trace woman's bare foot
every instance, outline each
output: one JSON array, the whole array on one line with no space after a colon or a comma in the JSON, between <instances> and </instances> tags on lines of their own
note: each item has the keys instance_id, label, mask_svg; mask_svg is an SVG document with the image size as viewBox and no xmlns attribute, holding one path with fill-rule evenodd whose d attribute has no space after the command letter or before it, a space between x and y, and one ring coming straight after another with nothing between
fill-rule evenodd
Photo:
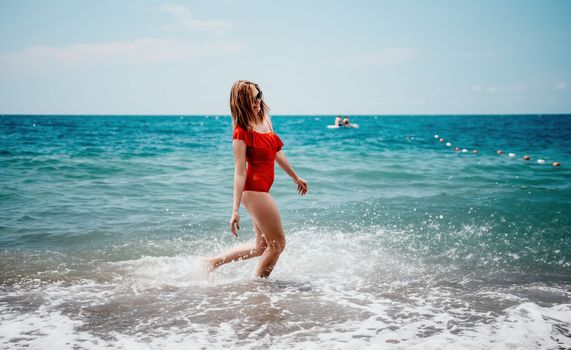
<instances>
[{"instance_id":1,"label":"woman's bare foot","mask_svg":"<svg viewBox=\"0 0 571 350\"><path fill-rule=\"evenodd\" d=\"M203 259L202 257L202 262L207 272L211 272L215 270L216 269L216 265L214 263L214 259L209 257L204 257Z\"/></svg>"}]
</instances>

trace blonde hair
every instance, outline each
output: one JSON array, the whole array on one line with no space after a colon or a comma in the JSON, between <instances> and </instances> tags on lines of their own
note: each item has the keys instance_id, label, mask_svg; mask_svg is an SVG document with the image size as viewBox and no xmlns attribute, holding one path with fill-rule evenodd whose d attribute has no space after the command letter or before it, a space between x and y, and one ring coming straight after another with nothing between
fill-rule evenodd
<instances>
[{"instance_id":1,"label":"blonde hair","mask_svg":"<svg viewBox=\"0 0 571 350\"><path fill-rule=\"evenodd\" d=\"M260 102L261 109L259 113L255 112L252 107L255 102L255 97L253 97L250 86L254 86L257 90L261 92L261 90L258 85L250 81L244 80L238 80L232 87L230 97L230 106L233 123L233 127L237 125L246 130L251 129L260 121L263 121L266 116L271 127L271 122L269 119L269 108L262 98Z\"/></svg>"}]
</instances>

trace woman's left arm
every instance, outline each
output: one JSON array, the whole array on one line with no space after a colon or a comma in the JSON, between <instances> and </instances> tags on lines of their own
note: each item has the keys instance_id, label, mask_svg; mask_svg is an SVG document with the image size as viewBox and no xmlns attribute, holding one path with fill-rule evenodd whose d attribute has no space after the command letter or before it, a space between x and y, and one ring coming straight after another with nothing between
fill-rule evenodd
<instances>
[{"instance_id":1,"label":"woman's left arm","mask_svg":"<svg viewBox=\"0 0 571 350\"><path fill-rule=\"evenodd\" d=\"M289 162L286 157L283 151L276 152L276 161L281 168L291 177L298 187L297 190L300 195L304 195L308 192L308 187L307 182L298 176Z\"/></svg>"}]
</instances>

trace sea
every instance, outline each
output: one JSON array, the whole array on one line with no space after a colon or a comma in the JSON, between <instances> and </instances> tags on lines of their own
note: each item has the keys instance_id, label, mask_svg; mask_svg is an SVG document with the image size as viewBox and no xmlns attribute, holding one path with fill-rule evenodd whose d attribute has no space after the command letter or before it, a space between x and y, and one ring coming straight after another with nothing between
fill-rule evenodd
<instances>
[{"instance_id":1,"label":"sea","mask_svg":"<svg viewBox=\"0 0 571 350\"><path fill-rule=\"evenodd\" d=\"M245 208L241 207L241 229L236 240L229 230L233 188L232 122L229 115L189 116L97 116L1 115L0 120L0 348L5 349L504 349L571 349L571 115L460 115L430 116L350 115L359 128L326 128L334 122L335 115L273 116L273 128L285 144L283 151L298 174L309 183L309 194L300 197L292 180L276 165L276 180L270 192L280 210L287 246L268 280L254 277L257 259L235 262L208 273L203 258L255 239L251 220Z\"/></svg>"}]
</instances>

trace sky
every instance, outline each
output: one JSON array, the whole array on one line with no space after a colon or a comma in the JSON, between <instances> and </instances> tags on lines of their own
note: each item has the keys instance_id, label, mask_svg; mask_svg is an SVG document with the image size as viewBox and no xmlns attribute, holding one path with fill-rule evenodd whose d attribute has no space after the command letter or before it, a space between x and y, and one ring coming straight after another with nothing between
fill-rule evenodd
<instances>
[{"instance_id":1,"label":"sky","mask_svg":"<svg viewBox=\"0 0 571 350\"><path fill-rule=\"evenodd\" d=\"M236 80L245 79L260 83L272 115L304 115L497 114L571 113L571 1L485 0L461 1L417 0L396 1L238 0L171 1L134 0L0 0L0 114L229 115L228 100L231 86Z\"/></svg>"}]
</instances>

